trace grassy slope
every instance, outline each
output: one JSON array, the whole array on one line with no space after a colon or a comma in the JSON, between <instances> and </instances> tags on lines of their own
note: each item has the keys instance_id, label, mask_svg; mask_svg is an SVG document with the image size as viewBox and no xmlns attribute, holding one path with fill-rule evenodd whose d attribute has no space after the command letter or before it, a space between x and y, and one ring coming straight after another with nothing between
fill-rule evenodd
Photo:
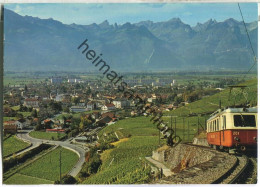
<instances>
[{"instance_id":1,"label":"grassy slope","mask_svg":"<svg viewBox=\"0 0 260 187\"><path fill-rule=\"evenodd\" d=\"M52 181L58 180L59 178L59 156L60 150L62 151L61 155L62 163L62 174L65 174L69 172L76 163L78 160L78 155L75 153L69 150L60 147L50 152L26 167L20 171L18 172L21 174L44 179Z\"/></svg>"},{"instance_id":2,"label":"grassy slope","mask_svg":"<svg viewBox=\"0 0 260 187\"><path fill-rule=\"evenodd\" d=\"M187 106L181 107L173 111L167 112L165 112L165 115L186 116L191 113L198 113L196 114L208 112L213 112L219 108L219 100L221 100L222 106L223 107L232 105L234 102L234 95L231 95L230 100L232 101L228 102L229 93L229 89L225 89L225 90L219 93L209 97L204 98L195 102L188 104ZM239 85L245 85L249 87L246 90L248 94L248 100L255 105L256 105L257 101L257 79L253 79L245 82ZM239 95L237 95L237 99L236 104L246 103L244 102L246 101L243 96ZM232 94L237 93L239 92L232 92Z\"/></svg>"},{"instance_id":3,"label":"grassy slope","mask_svg":"<svg viewBox=\"0 0 260 187\"><path fill-rule=\"evenodd\" d=\"M150 118L144 117L139 117L135 118L130 118L120 121L101 130L98 137L103 138L104 133L108 134L116 132L120 138L131 136L128 140L117 143L115 148L104 151L101 156L102 162L101 170L96 174L88 178L82 183L89 184L106 184L119 183L124 184L139 183L143 183L148 178L144 171L144 162L143 160L145 156L151 156L152 152L158 145L158 131L155 125L150 122ZM113 161L110 165L110 163L113 158Z\"/></svg>"},{"instance_id":4,"label":"grassy slope","mask_svg":"<svg viewBox=\"0 0 260 187\"><path fill-rule=\"evenodd\" d=\"M185 141L191 141L193 137L197 132L199 122L205 128L205 123L208 118L210 114L219 109L219 100L221 100L222 108L226 106L230 106L234 104L234 95L230 95L230 101L228 101L229 95L229 89L225 89L225 90L209 97L206 97L202 99L189 104L172 111L168 112L164 112L164 116L163 118L164 122L170 124L171 119L169 116L173 115L173 128L175 123L174 122L176 116L177 126L177 134ZM255 106L257 102L257 78L252 80L248 80L240 85L247 85L248 87L246 89L248 96L248 101L252 103ZM241 95L237 95L236 104L242 104L246 102L246 99ZM232 94L239 93L237 88ZM194 113L196 115L191 117L187 115ZM189 138L187 137L190 133ZM184 123L182 122L184 118ZM188 134L188 129L190 130ZM189 127L188 126L189 123Z\"/></svg>"},{"instance_id":5,"label":"grassy slope","mask_svg":"<svg viewBox=\"0 0 260 187\"><path fill-rule=\"evenodd\" d=\"M152 124L149 117L138 117L136 118L129 118L118 122L101 130L99 134L100 139L104 138L104 133L108 135L113 135L115 131L120 138L131 136L128 141L125 141L117 144L116 148L111 149L104 152L101 157L103 163L100 171L96 174L86 179L83 183L90 184L129 183L127 184L136 183L142 183L140 173L144 173L142 170L143 166L142 161L139 157L142 158L146 155L151 155L153 149L157 148L158 142L158 130L156 129L156 125ZM198 122L203 125L208 116L208 115L201 117L195 116L191 117L187 117L190 113L194 113L198 114L207 112L210 113L218 109L219 100L221 97L222 106L228 106L229 104L228 100L229 90L224 90L222 92L195 102L180 108L174 111L164 113L163 120L170 125L171 118L166 116L172 115L175 116L184 116L182 117L177 117L176 120L177 134L183 138L183 131L185 134L185 138L187 141L187 136L188 123L189 125L189 133L190 135L189 140L193 139L193 135L197 132ZM257 100L257 79L248 81L243 84L248 86L248 100L255 104ZM242 103L246 100L240 98L238 103ZM175 123L174 124L175 119L173 117L173 128ZM114 159L110 166L109 165L113 158ZM184 126L183 123L183 118L184 120Z\"/></svg>"},{"instance_id":6,"label":"grassy slope","mask_svg":"<svg viewBox=\"0 0 260 187\"><path fill-rule=\"evenodd\" d=\"M25 142L24 142L16 137L17 136L10 136L10 137L4 140L3 145L3 155L4 157L10 154L12 154L29 146L29 144Z\"/></svg>"},{"instance_id":7,"label":"grassy slope","mask_svg":"<svg viewBox=\"0 0 260 187\"><path fill-rule=\"evenodd\" d=\"M36 138L41 139L52 140L52 136L54 139L54 140L58 140L59 135L60 137L61 138L67 134L63 133L58 133L46 132L36 131L32 131L31 133L30 131L30 136Z\"/></svg>"},{"instance_id":8,"label":"grassy slope","mask_svg":"<svg viewBox=\"0 0 260 187\"><path fill-rule=\"evenodd\" d=\"M18 173L16 173L16 174L9 178L5 181L4 180L4 184L18 184L16 185L25 184L53 184L53 181L51 181L39 178L29 176L20 174Z\"/></svg>"}]
</instances>

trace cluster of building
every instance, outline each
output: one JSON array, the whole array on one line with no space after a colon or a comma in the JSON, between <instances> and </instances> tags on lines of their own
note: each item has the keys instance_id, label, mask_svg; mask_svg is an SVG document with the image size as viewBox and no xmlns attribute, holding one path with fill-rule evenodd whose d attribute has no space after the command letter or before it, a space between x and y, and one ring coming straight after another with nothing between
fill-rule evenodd
<instances>
[{"instance_id":1,"label":"cluster of building","mask_svg":"<svg viewBox=\"0 0 260 187\"><path fill-rule=\"evenodd\" d=\"M169 85L173 86L176 82L176 81L170 78L166 78L150 79L145 79L139 78L141 79L125 79L124 82L125 82L130 86L142 85L159 86ZM93 81L89 80L84 81L81 79L74 78L70 78L66 79L61 77L52 77L50 80L51 83L53 84L57 84L65 82L72 83L90 83L95 81L91 80Z\"/></svg>"},{"instance_id":2,"label":"cluster of building","mask_svg":"<svg viewBox=\"0 0 260 187\"><path fill-rule=\"evenodd\" d=\"M176 82L175 80L168 78L159 78L157 79L131 79L123 80L130 86L143 85L160 86L169 85L173 86Z\"/></svg>"}]
</instances>

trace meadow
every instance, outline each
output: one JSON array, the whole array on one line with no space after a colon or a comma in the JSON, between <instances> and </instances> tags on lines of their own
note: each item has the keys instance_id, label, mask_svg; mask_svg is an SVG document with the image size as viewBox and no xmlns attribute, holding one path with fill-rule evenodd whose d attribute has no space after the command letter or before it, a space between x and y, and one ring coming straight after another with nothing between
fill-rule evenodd
<instances>
[{"instance_id":1,"label":"meadow","mask_svg":"<svg viewBox=\"0 0 260 187\"><path fill-rule=\"evenodd\" d=\"M48 153L34 162L29 165L18 172L20 174L25 175L30 177L34 177L51 181L55 182L53 181L59 180L59 173L60 169L59 165L60 153L61 150L61 163L62 161L61 167L61 171L62 175L67 173L71 170L78 160L78 155L75 153L67 149L60 147L59 147L54 150ZM25 181L25 184L30 184L30 181Z\"/></svg>"},{"instance_id":2,"label":"meadow","mask_svg":"<svg viewBox=\"0 0 260 187\"><path fill-rule=\"evenodd\" d=\"M13 154L29 146L30 144L23 141L17 138L17 137L13 135L9 137L4 137L3 146L3 156L5 157L9 155Z\"/></svg>"},{"instance_id":3,"label":"meadow","mask_svg":"<svg viewBox=\"0 0 260 187\"><path fill-rule=\"evenodd\" d=\"M40 139L53 140L57 140L61 139L67 135L64 133L55 133L49 132L35 131L31 131L29 135L32 137Z\"/></svg>"},{"instance_id":4,"label":"meadow","mask_svg":"<svg viewBox=\"0 0 260 187\"><path fill-rule=\"evenodd\" d=\"M12 185L17 184L17 185L24 184L52 184L55 182L48 180L34 177L21 174L17 173L15 174L11 177L4 181L4 184L14 184Z\"/></svg>"}]
</instances>

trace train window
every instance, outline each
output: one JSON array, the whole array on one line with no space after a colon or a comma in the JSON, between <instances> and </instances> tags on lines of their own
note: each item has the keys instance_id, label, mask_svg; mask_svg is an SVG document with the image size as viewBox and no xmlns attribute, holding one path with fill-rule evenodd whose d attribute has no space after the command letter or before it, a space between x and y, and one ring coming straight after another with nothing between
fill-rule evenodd
<instances>
[{"instance_id":1,"label":"train window","mask_svg":"<svg viewBox=\"0 0 260 187\"><path fill-rule=\"evenodd\" d=\"M253 115L234 115L234 126L237 127L256 127L256 125L255 116Z\"/></svg>"},{"instance_id":2,"label":"train window","mask_svg":"<svg viewBox=\"0 0 260 187\"><path fill-rule=\"evenodd\" d=\"M224 114L223 119L223 129L226 129L226 116Z\"/></svg>"},{"instance_id":3,"label":"train window","mask_svg":"<svg viewBox=\"0 0 260 187\"><path fill-rule=\"evenodd\" d=\"M214 131L216 131L216 120L214 120Z\"/></svg>"},{"instance_id":4,"label":"train window","mask_svg":"<svg viewBox=\"0 0 260 187\"><path fill-rule=\"evenodd\" d=\"M217 122L217 132L219 129L219 120L218 118L216 124Z\"/></svg>"}]
</instances>

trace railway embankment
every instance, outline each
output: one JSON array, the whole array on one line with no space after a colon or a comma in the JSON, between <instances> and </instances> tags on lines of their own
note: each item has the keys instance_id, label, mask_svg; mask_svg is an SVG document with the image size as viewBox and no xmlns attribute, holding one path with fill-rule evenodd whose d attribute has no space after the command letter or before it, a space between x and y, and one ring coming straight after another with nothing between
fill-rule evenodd
<instances>
[{"instance_id":1,"label":"railway embankment","mask_svg":"<svg viewBox=\"0 0 260 187\"><path fill-rule=\"evenodd\" d=\"M217 181L237 165L237 159L234 155L230 155L227 153L214 150L207 147L189 144L180 144L175 147L168 147L160 148L156 151L153 152L152 159L162 163L173 173L171 176L165 176L152 182L152 183L163 184L209 184L214 183Z\"/></svg>"}]
</instances>

